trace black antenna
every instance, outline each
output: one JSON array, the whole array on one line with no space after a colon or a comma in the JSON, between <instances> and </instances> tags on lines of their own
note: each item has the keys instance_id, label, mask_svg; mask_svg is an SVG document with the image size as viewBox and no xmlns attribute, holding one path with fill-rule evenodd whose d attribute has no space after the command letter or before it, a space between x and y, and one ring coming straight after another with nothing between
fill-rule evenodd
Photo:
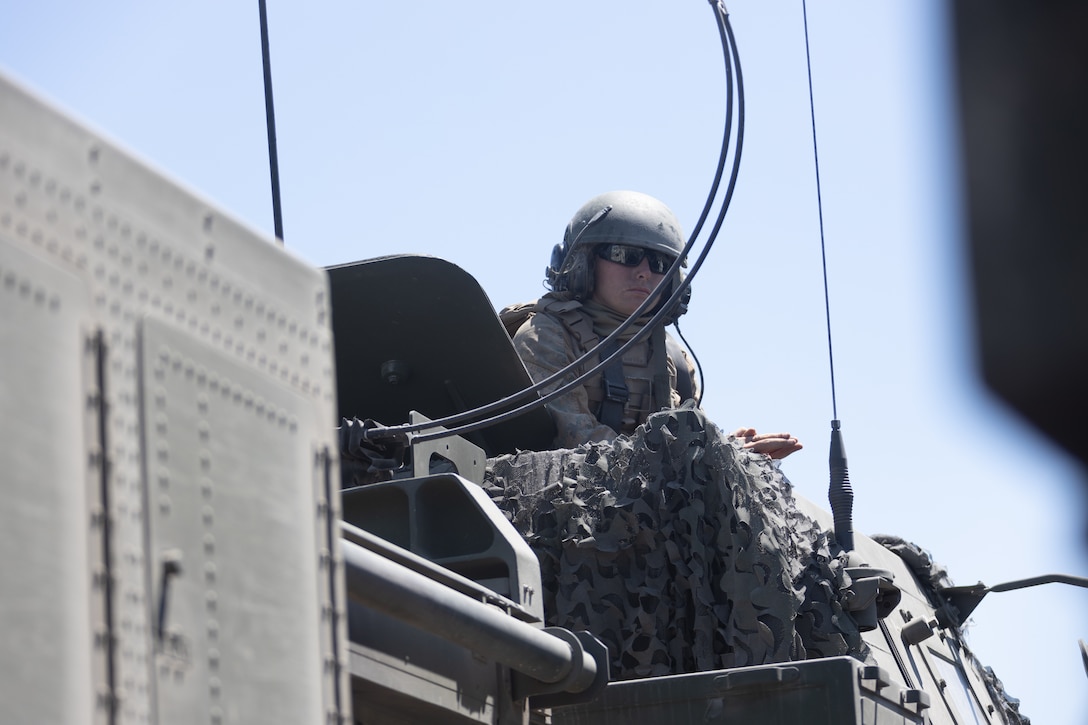
<instances>
[{"instance_id":1,"label":"black antenna","mask_svg":"<svg viewBox=\"0 0 1088 725\"><path fill-rule=\"evenodd\" d=\"M806 1L802 0L809 91L818 207L821 250L823 265L823 274L833 414L829 459L830 478L829 497L835 528L835 536L840 546L848 552L854 549L852 516L853 492L850 484L844 445L837 412L828 284L825 239L822 209L822 198L820 180L810 52Z\"/></svg>"},{"instance_id":2,"label":"black antenna","mask_svg":"<svg viewBox=\"0 0 1088 725\"><path fill-rule=\"evenodd\" d=\"M280 192L278 164L271 71L266 4L265 0L259 0L259 10L265 97L266 119L269 153L274 224L275 236L282 246L284 241Z\"/></svg>"}]
</instances>

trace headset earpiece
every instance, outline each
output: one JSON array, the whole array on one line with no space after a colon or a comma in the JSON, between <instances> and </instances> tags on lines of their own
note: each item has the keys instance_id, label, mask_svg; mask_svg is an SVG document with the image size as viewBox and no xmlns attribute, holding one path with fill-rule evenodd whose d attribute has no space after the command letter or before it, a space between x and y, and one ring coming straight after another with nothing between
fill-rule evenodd
<instances>
[{"instance_id":1,"label":"headset earpiece","mask_svg":"<svg viewBox=\"0 0 1088 725\"><path fill-rule=\"evenodd\" d=\"M691 295L691 287L689 286L677 301L673 304L672 311L665 319L663 323L666 325L675 323L678 318L687 313ZM661 299L651 312L655 313L661 310L667 300L672 294L674 290L674 283L670 282L661 293Z\"/></svg>"},{"instance_id":2,"label":"headset earpiece","mask_svg":"<svg viewBox=\"0 0 1088 725\"><path fill-rule=\"evenodd\" d=\"M552 251L550 264L546 270L546 278L549 286L553 291L570 293L574 299L581 300L587 299L591 295L593 288L593 262L584 249L572 244L571 246L566 239L560 244L555 245ZM572 259L571 255L580 255Z\"/></svg>"},{"instance_id":3,"label":"headset earpiece","mask_svg":"<svg viewBox=\"0 0 1088 725\"><path fill-rule=\"evenodd\" d=\"M689 285L676 303L676 309L675 314L671 315L670 323L674 323L679 317L685 314L688 310L692 290Z\"/></svg>"},{"instance_id":4,"label":"headset earpiece","mask_svg":"<svg viewBox=\"0 0 1088 725\"><path fill-rule=\"evenodd\" d=\"M573 253L580 255L578 259L570 260L569 268L565 274L566 288L576 300L584 300L589 298L593 290L594 272L594 262L584 249L577 249Z\"/></svg>"},{"instance_id":5,"label":"headset earpiece","mask_svg":"<svg viewBox=\"0 0 1088 725\"><path fill-rule=\"evenodd\" d=\"M551 255L550 263L546 271L546 277L549 287L555 291L567 291L567 275L563 269L566 258L566 241L554 246Z\"/></svg>"}]
</instances>

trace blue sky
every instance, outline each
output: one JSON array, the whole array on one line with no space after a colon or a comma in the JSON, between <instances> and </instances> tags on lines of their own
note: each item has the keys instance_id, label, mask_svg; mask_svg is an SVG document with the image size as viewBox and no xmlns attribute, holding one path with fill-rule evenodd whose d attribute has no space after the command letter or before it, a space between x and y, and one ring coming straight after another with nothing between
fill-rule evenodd
<instances>
[{"instance_id":1,"label":"blue sky","mask_svg":"<svg viewBox=\"0 0 1088 725\"><path fill-rule=\"evenodd\" d=\"M589 197L627 187L656 195L691 229L711 183L724 115L723 65L711 8L704 0L562 0L546 4L268 2L287 247L316 266L410 251L446 257L476 276L496 307L538 297L545 263L571 214ZM1055 571L1085 576L1083 471L981 390L975 376L945 4L932 0L814 0L808 4L838 402L855 490L855 525L860 532L897 534L930 550L959 584L996 583ZM801 1L739 0L728 3L743 68L748 107L740 182L719 241L694 284L691 312L680 322L708 378L705 406L720 426L792 431L807 445L783 466L802 496L825 502L831 397ZM0 67L245 223L272 234L256 3L157 3L0 0ZM969 641L1036 723L1080 725L1088 704L1077 638L1087 638L1088 592L1050 584L1033 590L990 595L975 613Z\"/></svg>"}]
</instances>

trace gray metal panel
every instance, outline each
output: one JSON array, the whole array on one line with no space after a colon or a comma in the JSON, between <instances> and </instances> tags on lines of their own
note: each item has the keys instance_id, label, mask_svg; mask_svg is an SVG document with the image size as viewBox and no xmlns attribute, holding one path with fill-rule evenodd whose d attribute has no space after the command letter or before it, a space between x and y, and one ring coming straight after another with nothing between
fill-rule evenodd
<instances>
[{"instance_id":1,"label":"gray metal panel","mask_svg":"<svg viewBox=\"0 0 1088 725\"><path fill-rule=\"evenodd\" d=\"M520 616L538 623L543 621L540 572L535 555L479 486L453 474L440 474L363 486L343 491L344 519L503 595L522 608ZM417 722L520 722L523 702L516 707L511 700L509 672L488 656L352 601L349 606L349 622L354 713L365 722L386 725ZM436 620L441 618L441 602L429 600ZM395 599L382 593L383 600Z\"/></svg>"},{"instance_id":2,"label":"gray metal panel","mask_svg":"<svg viewBox=\"0 0 1088 725\"><path fill-rule=\"evenodd\" d=\"M307 400L230 360L227 356L167 324L150 318L143 327L141 374L149 480L150 558L156 620L163 614L156 670L160 714L165 722L210 721L313 723L321 722L321 661L318 599L314 595L318 561L312 554L316 534L310 481L321 478L311 469L320 462L309 446L310 413Z\"/></svg>"},{"instance_id":3,"label":"gray metal panel","mask_svg":"<svg viewBox=\"0 0 1088 725\"><path fill-rule=\"evenodd\" d=\"M78 460L81 477L87 464L79 452L102 441L106 446L97 459L106 479L100 491L108 509L96 519L107 534L101 548L110 552L102 573L113 629L106 638L111 690L95 701L118 704L113 723L171 722L157 709L155 570L160 552L147 552L149 505L156 507L155 480L145 478L144 460L159 454L143 448L138 329L145 317L171 326L243 369L242 377L260 376L306 400L307 413L298 415L297 454L309 460L301 478L293 483L306 496L295 523L307 536L303 553L318 576L297 585L311 600L310 612L317 612L324 710L318 721L347 721L349 709L343 595L335 575L340 562L331 525L338 516L339 497L327 474L335 469L333 357L326 276L235 222L202 199L182 189L0 76L0 231L4 245L28 250L68 273L86 288L89 299L87 329L101 333L102 427L92 437L80 426L74 439L41 454L66 459L64 464L42 463L42 471ZM70 396L61 387L41 391L51 412L50 425L64 417L81 421L87 414L80 395ZM280 672L295 672L295 664L268 657L245 674L255 682L287 682ZM274 633L244 629L232 646L264 651L260 640ZM282 687L282 698L310 703L310 682ZM249 713L224 706L221 722L247 722ZM7 440L19 424L6 410L0 432ZM78 286L52 279L43 282L49 294ZM24 358L6 343L1 351L5 365ZM268 449L252 440L248 459L264 456ZM220 687L238 674L220 675ZM256 538L244 555L260 547ZM219 553L224 567L229 550Z\"/></svg>"},{"instance_id":4,"label":"gray metal panel","mask_svg":"<svg viewBox=\"0 0 1088 725\"><path fill-rule=\"evenodd\" d=\"M88 304L86 291L79 279L8 243L7 233L0 231L0 344L5 353L0 359L0 408L6 421L0 453L4 503L0 508L0 566L0 621L5 629L0 655L0 721L7 723L92 723L95 681L103 673L92 666L92 604L88 554L90 535L86 484L87 454L82 419L84 334L82 325Z\"/></svg>"},{"instance_id":5,"label":"gray metal panel","mask_svg":"<svg viewBox=\"0 0 1088 725\"><path fill-rule=\"evenodd\" d=\"M500 712L514 710L510 697L509 672L494 661L440 637L425 632L368 608L348 602L352 631L365 633L366 644L354 641L349 644L352 676L353 712L361 721L376 724L438 722L451 724L468 722L489 723L497 722Z\"/></svg>"},{"instance_id":6,"label":"gray metal panel","mask_svg":"<svg viewBox=\"0 0 1088 725\"><path fill-rule=\"evenodd\" d=\"M480 584L520 605L538 621L544 620L542 590L539 563L534 552L479 486L455 474L436 474L357 487L342 491L344 521L368 531Z\"/></svg>"}]
</instances>

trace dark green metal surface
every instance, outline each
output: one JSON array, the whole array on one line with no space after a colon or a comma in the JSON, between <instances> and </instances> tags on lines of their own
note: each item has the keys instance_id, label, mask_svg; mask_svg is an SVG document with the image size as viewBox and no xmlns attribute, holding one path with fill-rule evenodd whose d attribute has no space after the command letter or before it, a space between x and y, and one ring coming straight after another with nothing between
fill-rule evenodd
<instances>
[{"instance_id":1,"label":"dark green metal surface","mask_svg":"<svg viewBox=\"0 0 1088 725\"><path fill-rule=\"evenodd\" d=\"M611 683L599 700L587 704L554 709L553 725L647 725L663 723L757 723L761 725L903 725L924 722L930 697L922 691L905 689L890 683L887 674L876 667L866 667L849 656L816 660Z\"/></svg>"},{"instance_id":2,"label":"dark green metal surface","mask_svg":"<svg viewBox=\"0 0 1088 725\"><path fill-rule=\"evenodd\" d=\"M332 267L328 271L331 289L340 417L372 419L388 426L406 423L413 409L433 420L489 403L525 389L532 383L487 297L474 278L451 262L427 256L397 255ZM540 450L550 448L555 431L550 417L542 407L468 437L492 456L521 449Z\"/></svg>"}]
</instances>

